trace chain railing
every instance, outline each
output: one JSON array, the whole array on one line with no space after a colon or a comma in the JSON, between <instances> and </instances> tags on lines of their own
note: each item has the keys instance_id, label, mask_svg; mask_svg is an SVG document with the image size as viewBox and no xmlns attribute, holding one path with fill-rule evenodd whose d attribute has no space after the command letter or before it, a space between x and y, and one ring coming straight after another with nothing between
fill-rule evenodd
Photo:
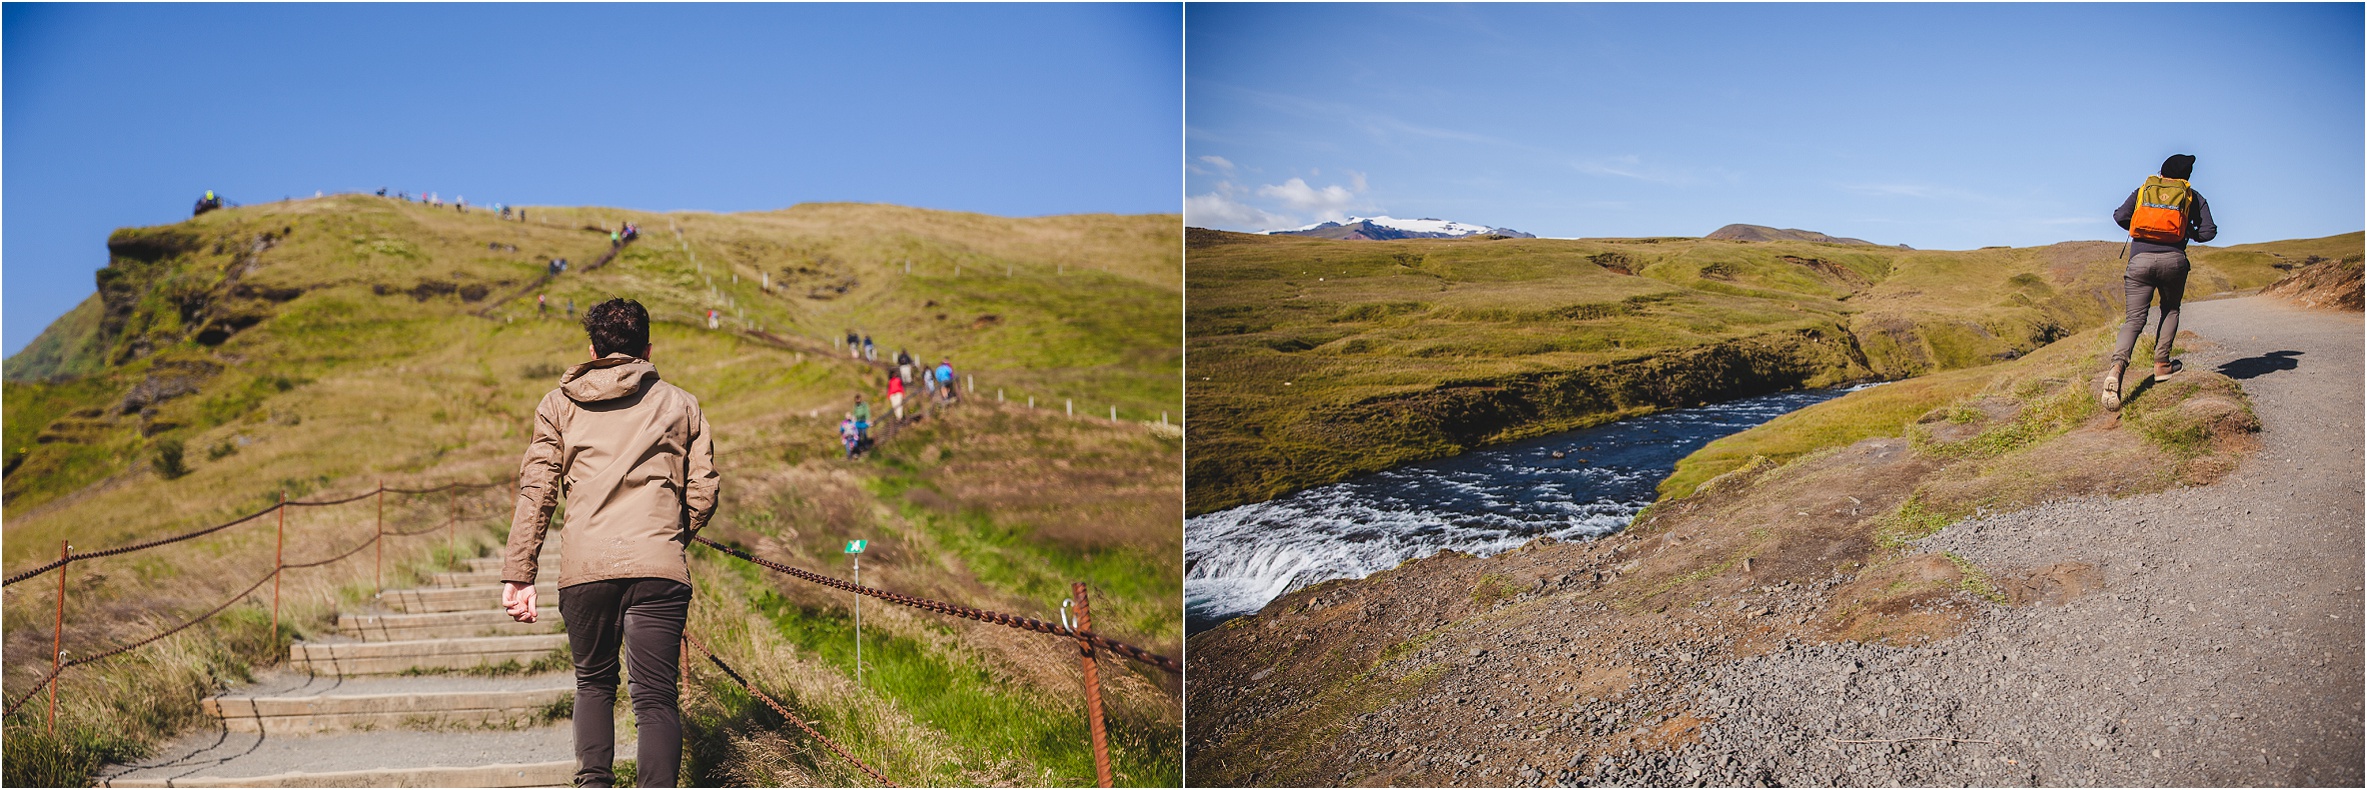
<instances>
[{"instance_id":1,"label":"chain railing","mask_svg":"<svg viewBox=\"0 0 2367 790\"><path fill-rule=\"evenodd\" d=\"M52 648L53 669L22 694L8 700L0 718L14 716L27 701L47 690L50 696L48 724L54 730L56 715L56 685L65 670L110 659L173 635L212 618L260 589L265 583L273 583L272 632L278 633L279 611L278 582L285 570L318 567L344 560L374 546L382 546L385 538L416 536L439 530L452 531L457 523L457 509L448 522L410 531L386 531L383 519L383 498L385 494L415 495L494 488L505 484L499 482L476 484L456 482L434 487L415 489L392 489L382 484L372 490L344 498L316 500L288 500L283 493L281 501L265 509L218 524L162 538L102 550L74 553L70 543L63 545L59 559L9 576L1 587L53 572L59 573L58 602ZM273 568L251 585L198 616L138 640L69 661L64 659L63 632L67 588L65 569L76 562L116 556L177 543L212 534L274 514L280 515ZM380 496L379 518L372 536L344 552L313 562L289 563L284 560L286 509L292 507L319 507L345 504ZM379 572L383 583L383 554L381 550Z\"/></svg>"}]
</instances>

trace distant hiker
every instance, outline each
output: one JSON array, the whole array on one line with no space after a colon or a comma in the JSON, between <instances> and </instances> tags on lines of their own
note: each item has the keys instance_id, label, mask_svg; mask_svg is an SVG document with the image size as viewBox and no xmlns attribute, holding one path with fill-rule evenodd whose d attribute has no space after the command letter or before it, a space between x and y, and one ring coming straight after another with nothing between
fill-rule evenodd
<instances>
[{"instance_id":1,"label":"distant hiker","mask_svg":"<svg viewBox=\"0 0 2367 790\"><path fill-rule=\"evenodd\" d=\"M383 198L386 197L388 189L385 187L381 187L376 190L376 196Z\"/></svg>"},{"instance_id":2,"label":"distant hiker","mask_svg":"<svg viewBox=\"0 0 2367 790\"><path fill-rule=\"evenodd\" d=\"M221 201L212 190L207 190L204 195L195 205L192 216L197 216L221 208Z\"/></svg>"},{"instance_id":3,"label":"distant hiker","mask_svg":"<svg viewBox=\"0 0 2367 790\"><path fill-rule=\"evenodd\" d=\"M901 376L891 374L888 379L886 391L895 418L899 423L904 419L903 406L905 395L905 387Z\"/></svg>"},{"instance_id":4,"label":"distant hiker","mask_svg":"<svg viewBox=\"0 0 2367 790\"><path fill-rule=\"evenodd\" d=\"M913 373L914 360L904 349L899 349L895 358L899 377L907 382L913 379Z\"/></svg>"},{"instance_id":5,"label":"distant hiker","mask_svg":"<svg viewBox=\"0 0 2367 790\"><path fill-rule=\"evenodd\" d=\"M839 427L840 438L845 450L845 457L851 460L856 456L860 441L853 414L849 412L845 416Z\"/></svg>"},{"instance_id":6,"label":"distant hiker","mask_svg":"<svg viewBox=\"0 0 2367 790\"><path fill-rule=\"evenodd\" d=\"M511 209L505 205L497 204L497 209L501 218L507 220L511 218Z\"/></svg>"},{"instance_id":7,"label":"distant hiker","mask_svg":"<svg viewBox=\"0 0 2367 790\"><path fill-rule=\"evenodd\" d=\"M571 320L575 315L575 306L571 297L566 302L566 311L567 315Z\"/></svg>"},{"instance_id":8,"label":"distant hiker","mask_svg":"<svg viewBox=\"0 0 2367 790\"><path fill-rule=\"evenodd\" d=\"M852 412L859 441L869 441L868 430L870 426L872 414L869 404L864 401L862 395L857 394Z\"/></svg>"},{"instance_id":9,"label":"distant hiker","mask_svg":"<svg viewBox=\"0 0 2367 790\"><path fill-rule=\"evenodd\" d=\"M2188 241L2212 241L2218 232L2206 200L2188 184L2195 160L2193 155L2180 154L2167 157L2156 176L2150 176L2112 214L2117 224L2130 232L2129 255L2124 275L2125 316L2100 396L2105 409L2118 410L2122 404L2122 382L2136 342L2146 326L2150 305L2158 292L2160 315L2154 352L2154 382L2166 382L2184 367L2170 356L2179 326L2183 294L2190 267L2185 251Z\"/></svg>"},{"instance_id":10,"label":"distant hiker","mask_svg":"<svg viewBox=\"0 0 2367 790\"><path fill-rule=\"evenodd\" d=\"M845 340L847 348L850 353L850 358L857 359L861 359L862 354L860 346L860 336L852 330L848 330Z\"/></svg>"},{"instance_id":11,"label":"distant hiker","mask_svg":"<svg viewBox=\"0 0 2367 790\"><path fill-rule=\"evenodd\" d=\"M611 231L611 240L612 246L618 246L621 242L621 237L619 231Z\"/></svg>"},{"instance_id":12,"label":"distant hiker","mask_svg":"<svg viewBox=\"0 0 2367 790\"><path fill-rule=\"evenodd\" d=\"M719 318L718 313L715 309L711 308L707 311L707 325L710 330L719 328Z\"/></svg>"},{"instance_id":13,"label":"distant hiker","mask_svg":"<svg viewBox=\"0 0 2367 790\"><path fill-rule=\"evenodd\" d=\"M874 344L870 336L864 335L862 338L862 355L865 360L870 361L876 361L876 356Z\"/></svg>"},{"instance_id":14,"label":"distant hiker","mask_svg":"<svg viewBox=\"0 0 2367 790\"><path fill-rule=\"evenodd\" d=\"M520 208L517 212L517 219L522 222L526 221L526 209Z\"/></svg>"},{"instance_id":15,"label":"distant hiker","mask_svg":"<svg viewBox=\"0 0 2367 790\"><path fill-rule=\"evenodd\" d=\"M538 317L547 317L547 296L544 294L537 294L537 301Z\"/></svg>"},{"instance_id":16,"label":"distant hiker","mask_svg":"<svg viewBox=\"0 0 2367 790\"><path fill-rule=\"evenodd\" d=\"M638 775L643 786L672 786L679 775L683 747L677 685L685 622L692 596L685 548L713 516L719 487L709 426L696 397L661 379L651 361L648 312L638 302L619 298L594 305L584 318L592 360L571 367L536 407L533 434L520 465L512 524L502 573L504 609L516 620L532 624L539 617L536 583L544 577L537 563L554 508L564 495L566 540L560 550L559 599L576 676L573 720L578 786L611 786L614 781L614 715L621 649L628 657L631 704L638 732Z\"/></svg>"},{"instance_id":17,"label":"distant hiker","mask_svg":"<svg viewBox=\"0 0 2367 790\"><path fill-rule=\"evenodd\" d=\"M954 387L955 375L949 358L944 358L935 370L935 376L937 380L937 391L939 399L947 401L955 400L958 396Z\"/></svg>"}]
</instances>

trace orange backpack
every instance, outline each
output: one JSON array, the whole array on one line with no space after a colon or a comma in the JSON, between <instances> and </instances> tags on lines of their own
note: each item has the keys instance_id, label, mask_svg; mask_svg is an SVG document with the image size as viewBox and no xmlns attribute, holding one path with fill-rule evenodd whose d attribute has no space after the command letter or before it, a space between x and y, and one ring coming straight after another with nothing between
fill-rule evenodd
<instances>
[{"instance_id":1,"label":"orange backpack","mask_svg":"<svg viewBox=\"0 0 2367 790\"><path fill-rule=\"evenodd\" d=\"M2192 201L2192 194L2187 181L2155 175L2148 177L2144 185L2138 190L2136 204L2129 227L2132 238L2156 242L2174 243L2186 240L2187 217Z\"/></svg>"}]
</instances>

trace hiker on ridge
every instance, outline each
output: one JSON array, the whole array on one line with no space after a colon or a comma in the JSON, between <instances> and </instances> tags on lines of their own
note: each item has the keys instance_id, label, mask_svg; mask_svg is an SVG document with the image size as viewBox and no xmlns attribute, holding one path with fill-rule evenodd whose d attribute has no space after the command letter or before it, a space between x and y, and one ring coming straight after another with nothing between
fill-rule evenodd
<instances>
[{"instance_id":1,"label":"hiker on ridge","mask_svg":"<svg viewBox=\"0 0 2367 790\"><path fill-rule=\"evenodd\" d=\"M2167 382L2184 366L2171 357L2180 319L2180 309L2190 264L2184 252L2189 241L2210 242L2218 233L2206 200L2188 184L2195 160L2193 155L2179 154L2166 158L2156 176L2151 176L2112 213L2117 224L2132 234L2124 277L2125 318L2100 394L2103 407L2116 412L2122 404L2123 379L2135 345L2145 326L2152 301L2158 291L2160 315L2154 352L2154 382Z\"/></svg>"},{"instance_id":2,"label":"hiker on ridge","mask_svg":"<svg viewBox=\"0 0 2367 790\"><path fill-rule=\"evenodd\" d=\"M868 361L876 361L875 347L872 338L868 335L862 336L862 358Z\"/></svg>"},{"instance_id":3,"label":"hiker on ridge","mask_svg":"<svg viewBox=\"0 0 2367 790\"><path fill-rule=\"evenodd\" d=\"M852 359L861 359L860 337L854 330L850 329L847 333L845 340Z\"/></svg>"},{"instance_id":4,"label":"hiker on ridge","mask_svg":"<svg viewBox=\"0 0 2367 790\"><path fill-rule=\"evenodd\" d=\"M619 298L594 305L584 318L592 360L571 367L537 406L533 432L518 475L517 496L502 575L504 610L519 622L533 623L539 617L536 583L543 577L537 561L564 481L566 540L560 550L559 607L566 624L576 678L573 724L578 786L613 786L614 721L620 649L628 654L630 695L638 730L638 777L642 786L673 786L679 775L683 746L677 685L684 628L692 595L684 550L714 514L718 491L711 432L696 397L661 379L650 361L649 314L638 302Z\"/></svg>"},{"instance_id":5,"label":"hiker on ridge","mask_svg":"<svg viewBox=\"0 0 2367 790\"><path fill-rule=\"evenodd\" d=\"M903 405L905 394L905 388L902 375L890 374L888 379L886 391L895 419L900 422L904 419Z\"/></svg>"},{"instance_id":6,"label":"hiker on ridge","mask_svg":"<svg viewBox=\"0 0 2367 790\"><path fill-rule=\"evenodd\" d=\"M906 351L899 348L894 361L898 369L898 376L905 381L912 381L913 375L914 358Z\"/></svg>"}]
</instances>

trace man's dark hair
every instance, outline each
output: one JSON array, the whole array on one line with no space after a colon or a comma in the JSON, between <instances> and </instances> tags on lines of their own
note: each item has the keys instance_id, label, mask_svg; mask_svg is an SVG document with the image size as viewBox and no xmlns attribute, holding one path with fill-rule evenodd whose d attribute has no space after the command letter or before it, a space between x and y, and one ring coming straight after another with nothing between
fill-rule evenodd
<instances>
[{"instance_id":1,"label":"man's dark hair","mask_svg":"<svg viewBox=\"0 0 2367 790\"><path fill-rule=\"evenodd\" d=\"M619 352L639 356L649 348L649 317L645 308L633 299L613 298L588 308L584 313L583 324L596 354L603 357Z\"/></svg>"},{"instance_id":2,"label":"man's dark hair","mask_svg":"<svg viewBox=\"0 0 2367 790\"><path fill-rule=\"evenodd\" d=\"M2190 179L2196 158L2192 155L2184 154L2176 154L2167 158L2161 166L2160 173L2163 177L2182 180Z\"/></svg>"}]
</instances>

